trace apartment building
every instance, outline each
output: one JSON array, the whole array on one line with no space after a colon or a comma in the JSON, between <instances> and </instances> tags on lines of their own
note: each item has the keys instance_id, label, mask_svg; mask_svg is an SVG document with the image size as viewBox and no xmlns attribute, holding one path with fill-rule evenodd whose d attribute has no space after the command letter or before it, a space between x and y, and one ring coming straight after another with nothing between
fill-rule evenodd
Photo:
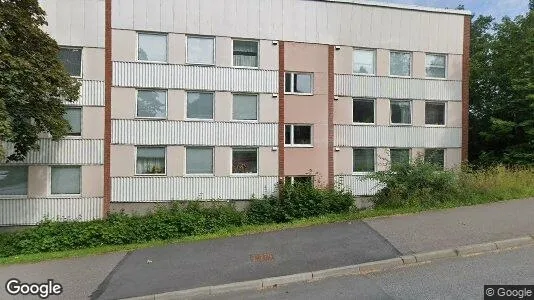
<instances>
[{"instance_id":1,"label":"apartment building","mask_svg":"<svg viewBox=\"0 0 534 300\"><path fill-rule=\"evenodd\" d=\"M24 162L0 165L0 225L32 225L44 218L89 220L117 210L141 211L163 202L186 200L244 200L274 192L278 181L311 181L318 185L341 185L358 195L370 195L376 192L376 182L363 178L366 174L421 157L452 169L467 159L467 125L470 16L469 11L429 8L349 0L39 0L47 15L48 25L45 29L62 47L60 56L69 72L82 82L81 98L75 103L69 103L66 116L72 127L71 135L56 143L43 136L40 151L31 153Z\"/></svg>"}]
</instances>

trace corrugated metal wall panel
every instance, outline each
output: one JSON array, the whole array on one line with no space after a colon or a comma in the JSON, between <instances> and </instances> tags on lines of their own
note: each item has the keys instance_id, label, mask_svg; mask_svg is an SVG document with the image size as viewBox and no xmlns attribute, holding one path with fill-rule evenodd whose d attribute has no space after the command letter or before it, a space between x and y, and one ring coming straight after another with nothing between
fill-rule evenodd
<instances>
[{"instance_id":1,"label":"corrugated metal wall panel","mask_svg":"<svg viewBox=\"0 0 534 300\"><path fill-rule=\"evenodd\" d=\"M104 106L104 81L92 80L83 80L79 81L82 83L80 94L80 98L78 101L70 103L66 102L67 105L88 106Z\"/></svg>"},{"instance_id":2,"label":"corrugated metal wall panel","mask_svg":"<svg viewBox=\"0 0 534 300\"><path fill-rule=\"evenodd\" d=\"M181 65L159 64L132 62L113 62L113 85L125 87L145 87L171 89L207 90L214 91L250 92L259 93L277 93L278 87L278 72L270 70L244 69L208 66Z\"/></svg>"},{"instance_id":3,"label":"corrugated metal wall panel","mask_svg":"<svg viewBox=\"0 0 534 300\"><path fill-rule=\"evenodd\" d=\"M186 121L142 120L112 120L112 143L117 144L167 145L204 145L223 146L227 145L240 146L277 146L277 129L278 125L274 123L253 123L231 122L208 122Z\"/></svg>"},{"instance_id":4,"label":"corrugated metal wall panel","mask_svg":"<svg viewBox=\"0 0 534 300\"><path fill-rule=\"evenodd\" d=\"M40 150L34 150L29 152L25 160L17 163L34 164L77 164L81 165L98 164L103 164L103 140L69 139L63 139L56 142L49 139L41 139L38 143ZM8 155L13 152L13 144L4 144L7 150Z\"/></svg>"},{"instance_id":5,"label":"corrugated metal wall panel","mask_svg":"<svg viewBox=\"0 0 534 300\"><path fill-rule=\"evenodd\" d=\"M461 93L462 89L461 85L461 81L437 80L406 78L398 78L374 76L363 76L344 74L335 74L335 94L341 96L403 99L441 100L454 101L461 101L462 97Z\"/></svg>"},{"instance_id":6,"label":"corrugated metal wall panel","mask_svg":"<svg viewBox=\"0 0 534 300\"><path fill-rule=\"evenodd\" d=\"M334 142L336 146L341 146L382 147L407 147L438 148L452 148L461 147L461 128L443 127L424 127L402 126L370 126L348 125L335 125L335 140Z\"/></svg>"},{"instance_id":7,"label":"corrugated metal wall panel","mask_svg":"<svg viewBox=\"0 0 534 300\"><path fill-rule=\"evenodd\" d=\"M0 199L0 226L19 225L33 225L43 220L47 217L54 220L78 220L83 221L101 218L102 212L103 198L32 198L28 199Z\"/></svg>"},{"instance_id":8,"label":"corrugated metal wall panel","mask_svg":"<svg viewBox=\"0 0 534 300\"><path fill-rule=\"evenodd\" d=\"M253 195L258 197L275 192L278 178L275 176L266 177L260 176L245 176L239 177L234 177L124 177L112 178L112 202L163 202L177 200L245 200L250 199Z\"/></svg>"},{"instance_id":9,"label":"corrugated metal wall panel","mask_svg":"<svg viewBox=\"0 0 534 300\"><path fill-rule=\"evenodd\" d=\"M335 180L336 184L342 187L351 191L355 195L365 196L374 195L377 191L381 189L381 186L378 181L367 179L362 176L352 175L336 175Z\"/></svg>"}]
</instances>

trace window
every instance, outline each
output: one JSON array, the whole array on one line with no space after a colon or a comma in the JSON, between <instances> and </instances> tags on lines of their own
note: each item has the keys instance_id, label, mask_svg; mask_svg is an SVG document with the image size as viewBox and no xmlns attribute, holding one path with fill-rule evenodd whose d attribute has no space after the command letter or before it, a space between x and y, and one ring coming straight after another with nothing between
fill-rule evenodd
<instances>
[{"instance_id":1,"label":"window","mask_svg":"<svg viewBox=\"0 0 534 300\"><path fill-rule=\"evenodd\" d=\"M195 37L189 36L187 39L187 63L193 64L214 65L214 38L210 37Z\"/></svg>"},{"instance_id":2,"label":"window","mask_svg":"<svg viewBox=\"0 0 534 300\"><path fill-rule=\"evenodd\" d=\"M426 57L425 61L426 77L435 78L446 78L446 55L432 54L427 54Z\"/></svg>"},{"instance_id":3,"label":"window","mask_svg":"<svg viewBox=\"0 0 534 300\"><path fill-rule=\"evenodd\" d=\"M159 90L137 90L137 117L146 118L166 118L167 114L167 92Z\"/></svg>"},{"instance_id":4,"label":"window","mask_svg":"<svg viewBox=\"0 0 534 300\"><path fill-rule=\"evenodd\" d=\"M62 63L65 69L71 76L80 77L82 76L82 48L64 47L60 47L59 54L59 59Z\"/></svg>"},{"instance_id":5,"label":"window","mask_svg":"<svg viewBox=\"0 0 534 300\"><path fill-rule=\"evenodd\" d=\"M353 73L358 74L366 74L375 75L375 50L355 49L353 52Z\"/></svg>"},{"instance_id":6,"label":"window","mask_svg":"<svg viewBox=\"0 0 534 300\"><path fill-rule=\"evenodd\" d=\"M214 108L213 107L213 93L197 92L187 92L187 118L194 119L213 119Z\"/></svg>"},{"instance_id":7,"label":"window","mask_svg":"<svg viewBox=\"0 0 534 300\"><path fill-rule=\"evenodd\" d=\"M136 174L143 175L152 175L165 174L166 160L166 151L165 147L137 147L136 170Z\"/></svg>"},{"instance_id":8,"label":"window","mask_svg":"<svg viewBox=\"0 0 534 300\"><path fill-rule=\"evenodd\" d=\"M213 174L213 148L209 147L187 147L186 150L186 174Z\"/></svg>"},{"instance_id":9,"label":"window","mask_svg":"<svg viewBox=\"0 0 534 300\"><path fill-rule=\"evenodd\" d=\"M257 149L251 148L234 148L232 155L232 173L236 174L249 173L257 173Z\"/></svg>"},{"instance_id":10,"label":"window","mask_svg":"<svg viewBox=\"0 0 534 300\"><path fill-rule=\"evenodd\" d=\"M28 187L28 167L24 166L0 166L0 195L19 196L27 195Z\"/></svg>"},{"instance_id":11,"label":"window","mask_svg":"<svg viewBox=\"0 0 534 300\"><path fill-rule=\"evenodd\" d=\"M443 169L444 167L444 149L426 149L424 158L425 162L427 162L435 165Z\"/></svg>"},{"instance_id":12,"label":"window","mask_svg":"<svg viewBox=\"0 0 534 300\"><path fill-rule=\"evenodd\" d=\"M313 177L311 176L286 176L285 178L285 182L286 184L297 185L313 185Z\"/></svg>"},{"instance_id":13,"label":"window","mask_svg":"<svg viewBox=\"0 0 534 300\"><path fill-rule=\"evenodd\" d=\"M353 122L358 123L374 123L375 112L374 109L374 100L353 99Z\"/></svg>"},{"instance_id":14,"label":"window","mask_svg":"<svg viewBox=\"0 0 534 300\"><path fill-rule=\"evenodd\" d=\"M81 166L52 166L51 169L51 194L81 194Z\"/></svg>"},{"instance_id":15,"label":"window","mask_svg":"<svg viewBox=\"0 0 534 300\"><path fill-rule=\"evenodd\" d=\"M312 145L312 129L311 125L285 125L285 145Z\"/></svg>"},{"instance_id":16,"label":"window","mask_svg":"<svg viewBox=\"0 0 534 300\"><path fill-rule=\"evenodd\" d=\"M258 67L258 41L251 41L233 40L233 65L241 67Z\"/></svg>"},{"instance_id":17,"label":"window","mask_svg":"<svg viewBox=\"0 0 534 300\"><path fill-rule=\"evenodd\" d=\"M390 161L392 166L396 165L400 165L409 164L410 162L410 149L390 149L390 155L391 159Z\"/></svg>"},{"instance_id":18,"label":"window","mask_svg":"<svg viewBox=\"0 0 534 300\"><path fill-rule=\"evenodd\" d=\"M138 33L138 61L167 62L167 35L163 34L143 33Z\"/></svg>"},{"instance_id":19,"label":"window","mask_svg":"<svg viewBox=\"0 0 534 300\"><path fill-rule=\"evenodd\" d=\"M391 123L394 124L411 124L411 101L405 101L393 100L390 102L391 116Z\"/></svg>"},{"instance_id":20,"label":"window","mask_svg":"<svg viewBox=\"0 0 534 300\"><path fill-rule=\"evenodd\" d=\"M445 103L431 102L426 102L425 105L425 124L430 125L445 125Z\"/></svg>"},{"instance_id":21,"label":"window","mask_svg":"<svg viewBox=\"0 0 534 300\"><path fill-rule=\"evenodd\" d=\"M411 76L411 53L405 52L390 52L390 75L397 76L407 76L405 77Z\"/></svg>"},{"instance_id":22,"label":"window","mask_svg":"<svg viewBox=\"0 0 534 300\"><path fill-rule=\"evenodd\" d=\"M80 136L81 134L81 125L82 109L79 107L67 107L65 110L64 118L68 121L70 128L68 135L75 136Z\"/></svg>"},{"instance_id":23,"label":"window","mask_svg":"<svg viewBox=\"0 0 534 300\"><path fill-rule=\"evenodd\" d=\"M257 120L258 116L258 102L257 95L249 95L233 94L233 120Z\"/></svg>"},{"instance_id":24,"label":"window","mask_svg":"<svg viewBox=\"0 0 534 300\"><path fill-rule=\"evenodd\" d=\"M375 172L375 150L371 148L361 148L359 149L353 149L353 172Z\"/></svg>"},{"instance_id":25,"label":"window","mask_svg":"<svg viewBox=\"0 0 534 300\"><path fill-rule=\"evenodd\" d=\"M291 93L312 94L312 83L313 77L311 73L285 73L285 93Z\"/></svg>"}]
</instances>

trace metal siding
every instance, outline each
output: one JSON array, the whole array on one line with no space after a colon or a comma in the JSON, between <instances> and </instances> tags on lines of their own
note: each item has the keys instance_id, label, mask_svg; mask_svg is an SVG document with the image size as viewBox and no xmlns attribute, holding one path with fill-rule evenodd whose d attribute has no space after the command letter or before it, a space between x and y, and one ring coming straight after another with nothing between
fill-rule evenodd
<instances>
[{"instance_id":1,"label":"metal siding","mask_svg":"<svg viewBox=\"0 0 534 300\"><path fill-rule=\"evenodd\" d=\"M335 178L336 185L337 185L351 191L354 195L367 196L374 195L381 187L380 183L375 180L367 179L363 176L353 175L336 175Z\"/></svg>"},{"instance_id":2,"label":"metal siding","mask_svg":"<svg viewBox=\"0 0 534 300\"><path fill-rule=\"evenodd\" d=\"M402 126L371 126L349 125L335 125L335 146L346 146L353 147L357 146L364 147L406 147L415 148L419 147L424 148L450 148L461 147L461 128L451 127L424 127Z\"/></svg>"},{"instance_id":3,"label":"metal siding","mask_svg":"<svg viewBox=\"0 0 534 300\"><path fill-rule=\"evenodd\" d=\"M271 70L240 69L232 68L207 66L177 65L143 63L125 62L113 62L113 85L124 87L145 87L171 89L185 89L219 91L245 92L264 93L276 93L278 88L277 78L279 72Z\"/></svg>"},{"instance_id":4,"label":"metal siding","mask_svg":"<svg viewBox=\"0 0 534 300\"><path fill-rule=\"evenodd\" d=\"M461 101L461 81L423 79L409 78L400 78L376 76L364 76L344 74L335 74L335 91L336 95L344 96L382 98L405 99L441 100L452 101Z\"/></svg>"},{"instance_id":5,"label":"metal siding","mask_svg":"<svg viewBox=\"0 0 534 300\"><path fill-rule=\"evenodd\" d=\"M14 162L12 163L37 164L63 164L78 165L103 164L103 140L98 140L76 139L63 139L56 142L49 139L40 139L38 143L40 150L33 150L29 152L25 160L21 162ZM6 148L8 155L13 152L13 144L3 144Z\"/></svg>"},{"instance_id":6,"label":"metal siding","mask_svg":"<svg viewBox=\"0 0 534 300\"><path fill-rule=\"evenodd\" d=\"M80 80L81 84L80 92L80 96L78 100L74 102L65 102L65 105L82 106L104 106L104 81L94 80Z\"/></svg>"},{"instance_id":7,"label":"metal siding","mask_svg":"<svg viewBox=\"0 0 534 300\"><path fill-rule=\"evenodd\" d=\"M18 199L15 198L11 199L0 199L0 226L21 225L34 225L42 221L47 217L54 220L77 220L84 221L102 218L102 211L103 198L30 198Z\"/></svg>"},{"instance_id":8,"label":"metal siding","mask_svg":"<svg viewBox=\"0 0 534 300\"><path fill-rule=\"evenodd\" d=\"M200 145L223 146L277 146L277 123L253 123L231 122L191 121L141 120L112 120L112 143L117 144L163 145Z\"/></svg>"},{"instance_id":9,"label":"metal siding","mask_svg":"<svg viewBox=\"0 0 534 300\"><path fill-rule=\"evenodd\" d=\"M255 176L227 177L200 177L120 177L112 178L112 202L164 202L176 200L247 200L252 198L253 196L258 197L275 192L278 179L276 176L262 177Z\"/></svg>"}]
</instances>

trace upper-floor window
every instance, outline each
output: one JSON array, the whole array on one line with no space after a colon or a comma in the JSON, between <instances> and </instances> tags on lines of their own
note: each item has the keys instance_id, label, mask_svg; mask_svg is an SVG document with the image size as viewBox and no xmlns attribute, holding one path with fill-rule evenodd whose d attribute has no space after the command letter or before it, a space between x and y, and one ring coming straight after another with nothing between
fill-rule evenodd
<instances>
[{"instance_id":1,"label":"upper-floor window","mask_svg":"<svg viewBox=\"0 0 534 300\"><path fill-rule=\"evenodd\" d=\"M163 90L137 90L137 103L136 116L140 118L166 118L167 114L167 92Z\"/></svg>"},{"instance_id":2,"label":"upper-floor window","mask_svg":"<svg viewBox=\"0 0 534 300\"><path fill-rule=\"evenodd\" d=\"M353 123L367 123L371 124L374 123L375 113L374 105L375 101L366 99L353 99Z\"/></svg>"},{"instance_id":3,"label":"upper-floor window","mask_svg":"<svg viewBox=\"0 0 534 300\"><path fill-rule=\"evenodd\" d=\"M0 166L0 195L15 196L23 196L27 195L28 189L28 166Z\"/></svg>"},{"instance_id":4,"label":"upper-floor window","mask_svg":"<svg viewBox=\"0 0 534 300\"><path fill-rule=\"evenodd\" d=\"M353 73L358 74L368 74L373 75L375 74L376 56L376 50L360 49L355 49L353 52Z\"/></svg>"},{"instance_id":5,"label":"upper-floor window","mask_svg":"<svg viewBox=\"0 0 534 300\"><path fill-rule=\"evenodd\" d=\"M306 94L312 94L313 88L313 74L309 73L304 73L286 72L285 75L285 93Z\"/></svg>"},{"instance_id":6,"label":"upper-floor window","mask_svg":"<svg viewBox=\"0 0 534 300\"><path fill-rule=\"evenodd\" d=\"M446 55L440 54L427 54L426 57L425 61L426 77L433 78L446 78Z\"/></svg>"},{"instance_id":7,"label":"upper-floor window","mask_svg":"<svg viewBox=\"0 0 534 300\"><path fill-rule=\"evenodd\" d=\"M258 152L257 148L234 148L232 151L232 173L237 174L254 174L258 172L257 159L257 152Z\"/></svg>"},{"instance_id":8,"label":"upper-floor window","mask_svg":"<svg viewBox=\"0 0 534 300\"><path fill-rule=\"evenodd\" d=\"M433 164L442 169L444 168L445 154L445 153L444 149L425 149L424 160L426 162Z\"/></svg>"},{"instance_id":9,"label":"upper-floor window","mask_svg":"<svg viewBox=\"0 0 534 300\"><path fill-rule=\"evenodd\" d=\"M312 145L312 125L285 125L285 145L301 145L308 146Z\"/></svg>"},{"instance_id":10,"label":"upper-floor window","mask_svg":"<svg viewBox=\"0 0 534 300\"><path fill-rule=\"evenodd\" d=\"M82 48L76 47L60 47L59 54L59 59L62 63L65 69L71 76L78 77L82 77Z\"/></svg>"},{"instance_id":11,"label":"upper-floor window","mask_svg":"<svg viewBox=\"0 0 534 300\"><path fill-rule=\"evenodd\" d=\"M167 34L143 33L138 33L138 60L142 61L159 62L167 62Z\"/></svg>"},{"instance_id":12,"label":"upper-floor window","mask_svg":"<svg viewBox=\"0 0 534 300\"><path fill-rule=\"evenodd\" d=\"M215 42L213 37L187 36L187 63L191 64L214 65L214 54Z\"/></svg>"},{"instance_id":13,"label":"upper-floor window","mask_svg":"<svg viewBox=\"0 0 534 300\"><path fill-rule=\"evenodd\" d=\"M375 149L371 148L354 148L353 151L353 172L375 172Z\"/></svg>"},{"instance_id":14,"label":"upper-floor window","mask_svg":"<svg viewBox=\"0 0 534 300\"><path fill-rule=\"evenodd\" d=\"M252 121L258 119L258 95L234 94L233 97L233 103L232 107L233 113L233 120L239 120Z\"/></svg>"},{"instance_id":15,"label":"upper-floor window","mask_svg":"<svg viewBox=\"0 0 534 300\"><path fill-rule=\"evenodd\" d=\"M258 41L234 40L233 43L233 65L239 67L258 67Z\"/></svg>"},{"instance_id":16,"label":"upper-floor window","mask_svg":"<svg viewBox=\"0 0 534 300\"><path fill-rule=\"evenodd\" d=\"M390 54L390 75L395 76L402 76L407 77L411 76L411 64L412 66L411 59L412 61L411 53L407 52L398 52L392 51Z\"/></svg>"},{"instance_id":17,"label":"upper-floor window","mask_svg":"<svg viewBox=\"0 0 534 300\"><path fill-rule=\"evenodd\" d=\"M425 124L430 125L445 125L445 110L446 104L442 102L432 102L428 101L426 102L425 103Z\"/></svg>"},{"instance_id":18,"label":"upper-floor window","mask_svg":"<svg viewBox=\"0 0 534 300\"><path fill-rule=\"evenodd\" d=\"M165 168L166 164L166 147L137 147L136 168L136 174L141 175L162 175L166 172Z\"/></svg>"},{"instance_id":19,"label":"upper-floor window","mask_svg":"<svg viewBox=\"0 0 534 300\"><path fill-rule=\"evenodd\" d=\"M394 124L411 124L411 101L407 100L391 100L390 102L391 118L391 123Z\"/></svg>"},{"instance_id":20,"label":"upper-floor window","mask_svg":"<svg viewBox=\"0 0 534 300\"><path fill-rule=\"evenodd\" d=\"M51 194L81 194L81 166L52 166L51 169Z\"/></svg>"},{"instance_id":21,"label":"upper-floor window","mask_svg":"<svg viewBox=\"0 0 534 300\"><path fill-rule=\"evenodd\" d=\"M66 119L69 124L70 128L68 135L75 136L80 136L81 134L82 118L82 108L80 107L67 107L65 110L64 118Z\"/></svg>"},{"instance_id":22,"label":"upper-floor window","mask_svg":"<svg viewBox=\"0 0 534 300\"><path fill-rule=\"evenodd\" d=\"M206 119L210 120L214 118L214 108L213 93L205 92L187 92L187 102L186 115L188 119Z\"/></svg>"}]
</instances>

